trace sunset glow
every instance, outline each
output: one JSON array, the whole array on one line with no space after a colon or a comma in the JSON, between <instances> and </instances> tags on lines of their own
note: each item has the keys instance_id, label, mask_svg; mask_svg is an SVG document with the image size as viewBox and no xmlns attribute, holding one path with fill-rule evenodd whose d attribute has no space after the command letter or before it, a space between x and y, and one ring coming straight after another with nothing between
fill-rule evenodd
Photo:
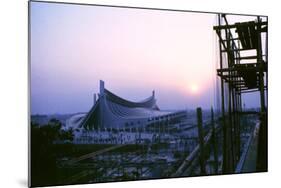
<instances>
[{"instance_id":1,"label":"sunset glow","mask_svg":"<svg viewBox=\"0 0 281 188\"><path fill-rule=\"evenodd\" d=\"M207 107L212 106L208 96L213 95L214 62L213 55L213 32L212 28L215 18L214 14L205 14L146 10L88 6L69 6L57 4L46 4L36 3L31 5L31 83L32 113L61 113L83 111L88 111L92 103L92 95L99 92L99 80L104 80L107 88L124 98L134 101L142 100L151 94L154 89L160 109L172 109L193 108L198 106ZM200 96L195 105L194 99Z\"/></svg>"},{"instance_id":2,"label":"sunset glow","mask_svg":"<svg viewBox=\"0 0 281 188\"><path fill-rule=\"evenodd\" d=\"M190 88L190 92L193 94L197 94L199 91L198 85L196 84L191 84L189 90Z\"/></svg>"}]
</instances>

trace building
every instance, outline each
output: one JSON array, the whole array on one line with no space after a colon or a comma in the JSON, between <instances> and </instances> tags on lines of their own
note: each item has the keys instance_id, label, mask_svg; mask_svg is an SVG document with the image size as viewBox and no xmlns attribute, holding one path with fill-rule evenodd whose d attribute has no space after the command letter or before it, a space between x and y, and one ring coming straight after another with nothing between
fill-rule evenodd
<instances>
[{"instance_id":1,"label":"building","mask_svg":"<svg viewBox=\"0 0 281 188\"><path fill-rule=\"evenodd\" d=\"M77 115L70 120L71 124L77 124L80 128L84 128L89 130L106 129L130 129L135 128L139 129L141 128L145 129L149 127L157 124L157 126L164 126L172 123L174 124L182 118L186 116L186 112L182 110L180 111L162 111L157 107L155 96L155 92L153 91L151 96L144 100L140 102L135 102L129 101L118 96L106 89L105 86L104 81L100 80L100 92L98 95L98 99L96 99L96 95L94 95L94 105L87 114Z\"/></svg>"}]
</instances>

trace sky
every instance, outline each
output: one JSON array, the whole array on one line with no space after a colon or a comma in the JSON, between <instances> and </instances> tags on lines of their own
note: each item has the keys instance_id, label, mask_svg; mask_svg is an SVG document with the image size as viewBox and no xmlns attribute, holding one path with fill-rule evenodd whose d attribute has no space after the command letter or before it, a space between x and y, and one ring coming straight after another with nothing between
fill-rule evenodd
<instances>
[{"instance_id":1,"label":"sky","mask_svg":"<svg viewBox=\"0 0 281 188\"><path fill-rule=\"evenodd\" d=\"M31 64L31 114L43 114L87 112L93 106L93 94L99 92L99 80L104 80L106 88L121 97L133 101L140 101L150 96L154 89L158 106L162 109L193 109L197 107L208 108L215 104L214 97L216 73L215 42L216 38L212 28L216 23L216 15L214 14L136 9L77 5L31 2L30 26L31 44L30 60ZM254 101L249 105L257 105Z\"/></svg>"}]
</instances>

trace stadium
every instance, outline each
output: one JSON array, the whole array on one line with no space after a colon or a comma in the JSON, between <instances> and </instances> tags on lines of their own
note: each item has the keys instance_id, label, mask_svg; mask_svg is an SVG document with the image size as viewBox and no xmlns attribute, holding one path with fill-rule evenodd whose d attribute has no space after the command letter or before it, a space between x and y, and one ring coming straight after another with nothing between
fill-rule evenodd
<instances>
[{"instance_id":1,"label":"stadium","mask_svg":"<svg viewBox=\"0 0 281 188\"><path fill-rule=\"evenodd\" d=\"M186 111L182 110L172 111L160 110L156 103L155 92L153 91L151 96L139 102L133 102L122 98L118 96L106 89L104 81L100 80L100 92L98 95L98 99L96 99L96 95L94 95L94 104L87 114L79 114L74 116L69 119L67 123L67 127L80 128L84 128L90 130L94 129L94 130L107 128L112 129L130 129L134 128L141 129L146 129L156 124L159 125L159 124L164 126L170 124L175 124L186 116Z\"/></svg>"}]
</instances>

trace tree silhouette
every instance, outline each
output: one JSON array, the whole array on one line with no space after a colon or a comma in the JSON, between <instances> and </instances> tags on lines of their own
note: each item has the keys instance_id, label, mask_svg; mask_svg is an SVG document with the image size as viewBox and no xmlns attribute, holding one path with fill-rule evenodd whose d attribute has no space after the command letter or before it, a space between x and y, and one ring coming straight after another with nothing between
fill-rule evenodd
<instances>
[{"instance_id":1,"label":"tree silhouette","mask_svg":"<svg viewBox=\"0 0 281 188\"><path fill-rule=\"evenodd\" d=\"M56 119L52 119L45 125L39 126L37 123L31 122L31 182L32 186L44 186L53 185L57 184L56 171L57 168L56 163L56 157L57 155L56 150L56 146L55 142L62 141L60 142L69 141L73 141L73 130L71 129L66 131L61 129L62 125L60 121ZM59 153L63 155L63 150Z\"/></svg>"}]
</instances>

